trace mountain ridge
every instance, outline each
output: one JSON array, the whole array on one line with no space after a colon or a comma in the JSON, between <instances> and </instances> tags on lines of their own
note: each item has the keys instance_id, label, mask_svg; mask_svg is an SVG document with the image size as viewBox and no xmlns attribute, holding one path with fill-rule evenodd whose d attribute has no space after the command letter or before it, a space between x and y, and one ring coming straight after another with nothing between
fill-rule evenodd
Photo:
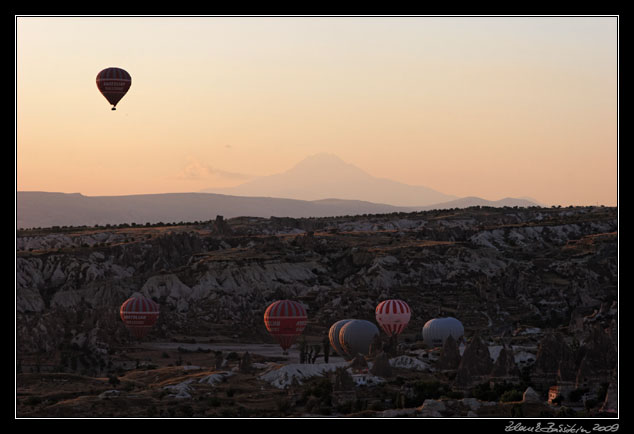
<instances>
[{"instance_id":1,"label":"mountain ridge","mask_svg":"<svg viewBox=\"0 0 634 434\"><path fill-rule=\"evenodd\" d=\"M260 217L291 217L295 218L316 217L425 211L433 209L464 208L471 206L538 206L531 202L517 199L509 200L489 201L479 198L465 198L433 205L414 207L404 207L358 200L327 198L313 201L268 197L247 197L208 193L173 193L112 196L86 196L80 193L45 192L40 191L17 191L16 196L16 225L18 229L27 228L61 226L87 226L130 223L140 224L166 222L187 222L212 220L218 215L228 218L243 216Z\"/></svg>"}]
</instances>

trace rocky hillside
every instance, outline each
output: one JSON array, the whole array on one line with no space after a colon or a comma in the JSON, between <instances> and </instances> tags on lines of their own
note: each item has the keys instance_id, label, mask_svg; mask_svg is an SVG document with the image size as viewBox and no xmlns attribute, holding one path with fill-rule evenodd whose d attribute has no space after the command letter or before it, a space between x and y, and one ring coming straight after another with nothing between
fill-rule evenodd
<instances>
[{"instance_id":1,"label":"rocky hillside","mask_svg":"<svg viewBox=\"0 0 634 434\"><path fill-rule=\"evenodd\" d=\"M226 336L251 342L272 342L263 325L262 314L270 302L286 297L304 303L310 320L305 333L310 336L323 335L332 323L343 318L374 319L375 304L386 298L402 298L412 307L413 314L404 338L415 342L425 321L440 314L450 314L462 320L468 337L476 332L491 339L521 330L565 328L568 333L582 333L589 317L608 323L616 315L618 214L616 208L477 208L326 218L237 218L184 225L89 228L59 228L55 230L19 231L16 240L16 333L18 354L47 353L80 341L104 349L130 339L118 316L118 306L136 291L151 297L162 306L159 321L147 339L169 339L175 336Z\"/></svg>"},{"instance_id":2,"label":"rocky hillside","mask_svg":"<svg viewBox=\"0 0 634 434\"><path fill-rule=\"evenodd\" d=\"M556 384L564 390L604 390L617 384L615 367L618 356L618 224L616 208L477 208L325 218L232 218L190 224L40 229L17 232L16 245L16 342L17 370L25 376L41 372L62 372L102 378L135 362L123 356L136 344L119 319L118 307L136 291L159 302L161 313L157 323L145 340L147 344L165 342L275 344L264 328L263 313L269 303L282 298L295 299L306 306L309 318L304 334L311 344L320 343L334 321L346 318L374 319L374 309L382 299L397 298L406 300L414 313L401 339L401 354L410 354L409 363L430 364L455 393L485 398L491 391L477 389L480 383L530 381L545 402L549 387ZM465 341L448 343L441 351L425 348L420 338L424 322L442 314L459 318L465 326ZM439 414L467 414L470 410L439 410ZM420 409L410 409L414 414L425 413ZM145 369L136 359L136 369Z\"/></svg>"}]
</instances>

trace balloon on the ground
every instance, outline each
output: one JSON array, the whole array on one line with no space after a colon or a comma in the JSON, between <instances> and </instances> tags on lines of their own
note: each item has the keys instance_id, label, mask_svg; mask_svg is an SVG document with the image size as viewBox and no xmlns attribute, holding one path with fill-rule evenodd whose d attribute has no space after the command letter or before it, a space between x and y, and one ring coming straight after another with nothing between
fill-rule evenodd
<instances>
[{"instance_id":1,"label":"balloon on the ground","mask_svg":"<svg viewBox=\"0 0 634 434\"><path fill-rule=\"evenodd\" d=\"M339 336L341 328L348 322L352 319L345 319L336 322L330 327L329 332L329 340L331 345L340 356L344 357L346 354L339 341Z\"/></svg>"},{"instance_id":2,"label":"balloon on the ground","mask_svg":"<svg viewBox=\"0 0 634 434\"><path fill-rule=\"evenodd\" d=\"M378 304L375 310L376 319L383 330L388 336L399 335L407 325L411 316L411 310L407 303L401 300L392 299L390 300L385 300Z\"/></svg>"},{"instance_id":3,"label":"balloon on the ground","mask_svg":"<svg viewBox=\"0 0 634 434\"><path fill-rule=\"evenodd\" d=\"M455 318L451 317L446 317L444 318L438 318L432 319L426 322L422 330L423 340L426 345L430 347L435 347L442 346L450 334L455 340L457 340L464 335L464 328L461 322Z\"/></svg>"},{"instance_id":4,"label":"balloon on the ground","mask_svg":"<svg viewBox=\"0 0 634 434\"><path fill-rule=\"evenodd\" d=\"M354 358L357 353L363 355L369 355L372 344L376 336L380 334L378 327L372 322L365 320L354 319L343 325L339 333L339 341L342 348L348 357Z\"/></svg>"},{"instance_id":5,"label":"balloon on the ground","mask_svg":"<svg viewBox=\"0 0 634 434\"><path fill-rule=\"evenodd\" d=\"M279 300L269 305L264 314L264 322L268 331L278 342L285 352L303 331L307 323L307 315L306 310L300 303L290 300Z\"/></svg>"},{"instance_id":6,"label":"balloon on the ground","mask_svg":"<svg viewBox=\"0 0 634 434\"><path fill-rule=\"evenodd\" d=\"M159 313L159 305L149 298L138 296L133 296L126 300L120 307L120 317L132 335L139 339L145 337L149 332L158 319Z\"/></svg>"}]
</instances>

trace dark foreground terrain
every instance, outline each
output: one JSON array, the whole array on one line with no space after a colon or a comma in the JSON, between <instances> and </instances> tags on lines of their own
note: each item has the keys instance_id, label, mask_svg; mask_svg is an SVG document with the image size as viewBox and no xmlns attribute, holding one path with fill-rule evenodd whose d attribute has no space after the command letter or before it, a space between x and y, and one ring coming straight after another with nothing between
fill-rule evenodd
<instances>
[{"instance_id":1,"label":"dark foreground terrain","mask_svg":"<svg viewBox=\"0 0 634 434\"><path fill-rule=\"evenodd\" d=\"M18 231L16 242L16 417L300 417L304 416L411 417L600 417L617 415L618 225L616 208L597 207L555 208L477 208L325 218L234 218L192 223L37 229ZM344 360L332 351L325 361L323 339L335 321L351 317L373 321L375 305L387 298L405 299L414 312L396 350L371 354L363 360ZM285 356L264 327L263 314L268 304L281 298L303 302L310 317L303 336L312 353L312 363L300 363L297 345ZM136 292L152 298L162 306L158 323L142 342L133 340L117 314L120 304ZM465 339L429 349L422 343L421 330L426 321L438 316L455 316L465 325Z\"/></svg>"}]
</instances>

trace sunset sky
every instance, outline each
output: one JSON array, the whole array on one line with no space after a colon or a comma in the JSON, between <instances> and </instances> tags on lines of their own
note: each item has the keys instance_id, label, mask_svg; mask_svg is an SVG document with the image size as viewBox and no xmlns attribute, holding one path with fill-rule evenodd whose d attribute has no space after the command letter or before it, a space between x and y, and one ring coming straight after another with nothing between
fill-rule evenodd
<instances>
[{"instance_id":1,"label":"sunset sky","mask_svg":"<svg viewBox=\"0 0 634 434\"><path fill-rule=\"evenodd\" d=\"M617 205L618 36L615 17L45 17L19 16L16 20L16 189L104 195L181 192L236 185L258 176L283 172L310 155L329 152L377 177L429 187L447 194L496 200L506 197L531 197L545 205ZM132 87L113 112L95 85L96 73L109 66L121 67L132 75Z\"/></svg>"}]
</instances>

